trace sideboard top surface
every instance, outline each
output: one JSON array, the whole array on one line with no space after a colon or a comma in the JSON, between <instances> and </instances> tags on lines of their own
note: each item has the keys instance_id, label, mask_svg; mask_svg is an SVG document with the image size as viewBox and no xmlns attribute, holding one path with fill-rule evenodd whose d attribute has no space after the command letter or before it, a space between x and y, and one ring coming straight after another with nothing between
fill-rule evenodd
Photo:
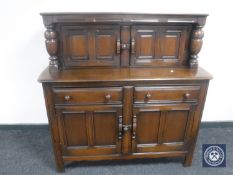
<instances>
[{"instance_id":1,"label":"sideboard top surface","mask_svg":"<svg viewBox=\"0 0 233 175\"><path fill-rule=\"evenodd\" d=\"M48 66L41 74L38 80L40 82L106 82L113 81L111 82L126 81L162 81L167 80L165 81L172 80L170 81L177 80L208 80L213 78L210 74L200 67L198 69L180 68L123 68L107 68L103 69L99 68L91 69L75 69L63 70L59 72L50 73Z\"/></svg>"},{"instance_id":2,"label":"sideboard top surface","mask_svg":"<svg viewBox=\"0 0 233 175\"><path fill-rule=\"evenodd\" d=\"M70 13L62 12L45 13L47 12L43 13L39 13L42 15L45 27L46 26L48 26L54 23L70 23L77 22L75 23L84 22L94 22L105 23L112 22L125 23L123 22L130 23L198 23L198 24L203 26L205 24L206 18L209 14L163 14L141 13L107 13L102 12L90 13L82 13L68 12Z\"/></svg>"}]
</instances>

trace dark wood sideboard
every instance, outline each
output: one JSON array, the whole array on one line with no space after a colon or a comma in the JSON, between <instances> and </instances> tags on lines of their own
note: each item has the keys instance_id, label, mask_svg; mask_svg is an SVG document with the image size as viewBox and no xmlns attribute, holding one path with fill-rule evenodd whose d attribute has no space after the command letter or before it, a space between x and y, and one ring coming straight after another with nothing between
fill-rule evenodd
<instances>
[{"instance_id":1,"label":"dark wood sideboard","mask_svg":"<svg viewBox=\"0 0 233 175\"><path fill-rule=\"evenodd\" d=\"M64 162L88 160L92 161L102 160L144 158L179 157L183 157L183 166L190 166L191 164L208 87L209 81L212 77L208 72L198 66L198 54L202 48L203 29L207 15L203 14L141 14L119 13L42 13L43 21L46 28L45 35L45 43L49 56L49 65L41 74L38 81L42 83L56 164L58 171L64 171Z\"/></svg>"}]
</instances>

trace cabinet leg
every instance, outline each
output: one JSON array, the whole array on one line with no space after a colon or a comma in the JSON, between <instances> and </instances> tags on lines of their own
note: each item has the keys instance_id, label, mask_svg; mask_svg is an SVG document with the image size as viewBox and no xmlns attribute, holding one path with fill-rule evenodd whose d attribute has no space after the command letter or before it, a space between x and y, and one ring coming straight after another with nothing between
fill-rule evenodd
<instances>
[{"instance_id":1,"label":"cabinet leg","mask_svg":"<svg viewBox=\"0 0 233 175\"><path fill-rule=\"evenodd\" d=\"M193 153L190 153L186 155L184 161L183 162L183 166L186 167L187 167L192 165Z\"/></svg>"},{"instance_id":2,"label":"cabinet leg","mask_svg":"<svg viewBox=\"0 0 233 175\"><path fill-rule=\"evenodd\" d=\"M59 172L64 172L64 163L62 159L63 158L56 158L56 168L57 172L58 172L61 173Z\"/></svg>"},{"instance_id":3,"label":"cabinet leg","mask_svg":"<svg viewBox=\"0 0 233 175\"><path fill-rule=\"evenodd\" d=\"M54 146L54 150L53 148L54 152L55 160L57 172L64 172L64 162L62 156L60 145L58 143L54 143L53 146Z\"/></svg>"}]
</instances>

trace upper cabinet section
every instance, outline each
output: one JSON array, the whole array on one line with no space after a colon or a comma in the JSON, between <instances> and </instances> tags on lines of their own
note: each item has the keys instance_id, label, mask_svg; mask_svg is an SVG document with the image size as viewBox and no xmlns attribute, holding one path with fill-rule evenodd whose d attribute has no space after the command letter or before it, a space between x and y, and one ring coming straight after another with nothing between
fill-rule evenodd
<instances>
[{"instance_id":1,"label":"upper cabinet section","mask_svg":"<svg viewBox=\"0 0 233 175\"><path fill-rule=\"evenodd\" d=\"M197 68L198 64L197 58L202 46L202 39L204 35L202 29L205 23L207 15L202 14L198 15L186 14L187 15L157 14L148 14L96 13L42 13L44 24L47 29L45 32L45 41L47 50L50 56L50 62L49 66L51 71L56 71L60 69L65 69L87 67L184 67Z\"/></svg>"}]
</instances>

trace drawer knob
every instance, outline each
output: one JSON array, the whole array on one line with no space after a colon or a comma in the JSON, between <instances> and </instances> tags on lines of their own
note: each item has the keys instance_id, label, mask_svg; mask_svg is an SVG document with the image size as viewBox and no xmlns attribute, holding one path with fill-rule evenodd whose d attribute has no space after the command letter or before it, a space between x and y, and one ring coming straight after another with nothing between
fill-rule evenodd
<instances>
[{"instance_id":1,"label":"drawer knob","mask_svg":"<svg viewBox=\"0 0 233 175\"><path fill-rule=\"evenodd\" d=\"M187 99L192 95L189 93L185 93L184 95L185 99Z\"/></svg>"},{"instance_id":2,"label":"drawer knob","mask_svg":"<svg viewBox=\"0 0 233 175\"><path fill-rule=\"evenodd\" d=\"M111 98L111 96L112 95L109 94L105 95L105 99L108 100L112 99Z\"/></svg>"},{"instance_id":3,"label":"drawer knob","mask_svg":"<svg viewBox=\"0 0 233 175\"><path fill-rule=\"evenodd\" d=\"M71 96L67 95L63 98L67 101L69 101L71 98Z\"/></svg>"},{"instance_id":4,"label":"drawer knob","mask_svg":"<svg viewBox=\"0 0 233 175\"><path fill-rule=\"evenodd\" d=\"M151 94L148 92L146 95L146 99L150 99L151 98Z\"/></svg>"}]
</instances>

